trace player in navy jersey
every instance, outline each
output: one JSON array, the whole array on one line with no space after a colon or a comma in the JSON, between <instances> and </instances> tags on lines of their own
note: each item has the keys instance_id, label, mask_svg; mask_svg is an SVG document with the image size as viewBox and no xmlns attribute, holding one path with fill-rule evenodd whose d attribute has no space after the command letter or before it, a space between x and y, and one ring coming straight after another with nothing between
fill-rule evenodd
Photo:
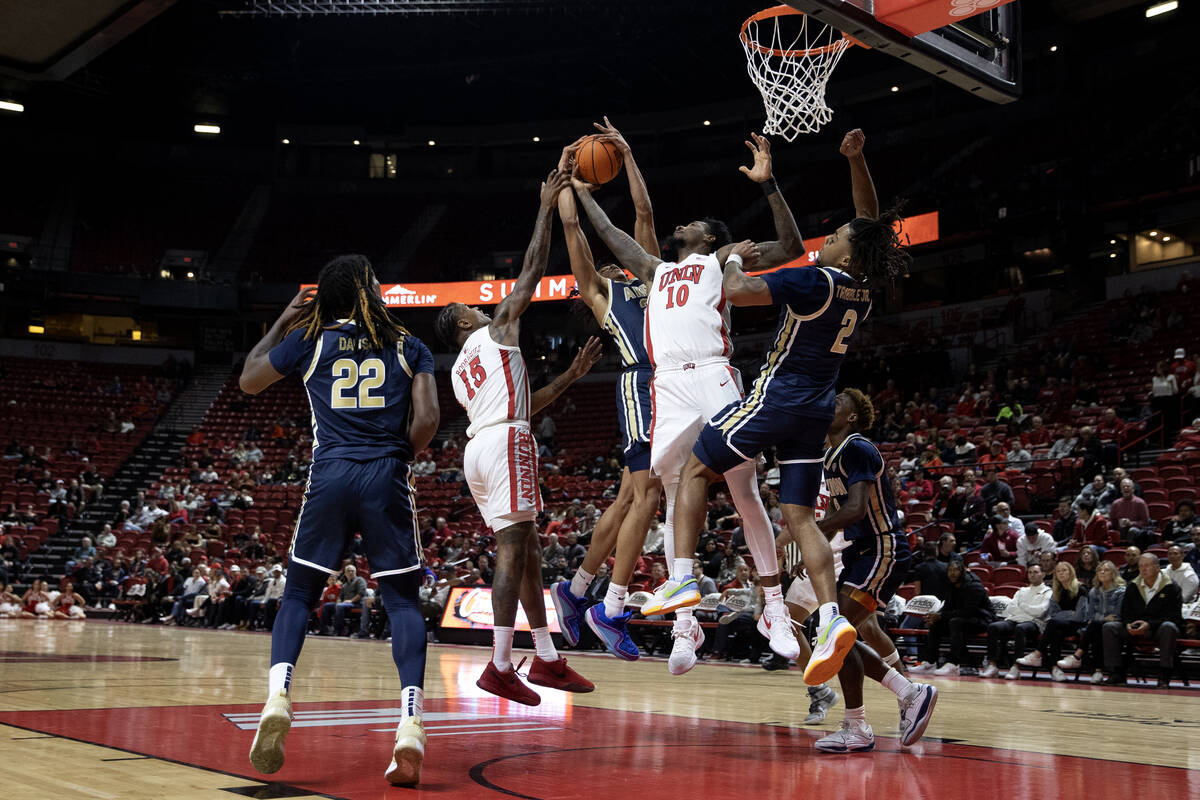
<instances>
[{"instance_id":1,"label":"player in navy jersey","mask_svg":"<svg viewBox=\"0 0 1200 800\"><path fill-rule=\"evenodd\" d=\"M900 711L901 745L909 746L922 737L937 702L937 690L933 686L911 682L895 668L901 662L893 644L879 629L875 611L888 603L907 574L910 555L907 535L902 528L882 458L876 446L861 434L873 427L875 414L870 400L860 390L849 388L836 396L834 417L828 432L829 448L823 459L824 478L830 497L830 510L817 526L824 537L831 540L840 529L848 545L842 552L843 569L838 578L840 609L866 639L886 646L886 652L878 652L860 641L849 650L838 673L845 700L845 717L839 730L823 738L814 745L819 751L839 753L868 751L874 748L873 732L865 719L862 685L865 673L897 695Z\"/></svg>"},{"instance_id":2,"label":"player in navy jersey","mask_svg":"<svg viewBox=\"0 0 1200 800\"><path fill-rule=\"evenodd\" d=\"M820 605L816 646L805 670L805 682L815 686L833 678L858 635L838 609L832 551L815 523L814 509L819 489L825 435L833 415L836 378L854 332L871 311L871 282L892 279L903 273L907 256L898 246L896 210L880 214L875 191L862 151L865 138L859 129L847 133L839 151L849 159L856 217L827 238L814 266L787 267L760 277L747 277L735 255L726 260L723 276L724 296L734 306L781 305L779 328L754 387L742 400L729 404L706 424L684 469L675 507L676 529L698 534L703 524L710 484L735 466L756 458L766 447L775 446L780 467L780 502L790 530L799 544ZM769 198L778 191L771 178L763 186ZM763 587L769 602L780 587Z\"/></svg>"},{"instance_id":3,"label":"player in navy jersey","mask_svg":"<svg viewBox=\"0 0 1200 800\"><path fill-rule=\"evenodd\" d=\"M652 411L650 385L653 372L644 342L644 321L647 287L614 264L597 266L580 224L574 192L564 191L558 197L559 214L565 233L571 267L581 300L613 341L621 357L623 371L617 385L617 410L623 441L625 466L616 500L605 510L594 530L585 559L570 580L557 583L551 590L564 638L572 645L577 644L582 616L611 654L626 660L635 660L641 655L627 632L627 624L633 613L623 610L628 588L651 521L658 509L662 490L661 481L651 475L649 446ZM601 140L612 141L621 151L635 211L634 239L647 253L657 256L659 251L648 190L627 143L606 117ZM586 609L584 595L598 570L616 547L610 582L603 602ZM569 172L577 142L565 148L558 169ZM673 541L666 541L669 564L673 555Z\"/></svg>"},{"instance_id":4,"label":"player in navy jersey","mask_svg":"<svg viewBox=\"0 0 1200 800\"><path fill-rule=\"evenodd\" d=\"M403 705L387 779L398 786L418 783L426 739L421 719L426 638L417 595L423 575L410 466L414 453L428 445L440 423L432 354L425 345L389 316L371 265L363 255L336 257L321 270L316 291L302 291L248 356L239 383L244 392L256 395L289 374L299 374L312 408L313 461L289 553L288 579L273 629L269 692L249 759L260 773L278 772L284 762L284 741L291 723L290 687L293 669L302 648L310 612L329 576L341 572L343 551L356 532L362 532L367 558L392 625L392 653L401 679Z\"/></svg>"}]
</instances>

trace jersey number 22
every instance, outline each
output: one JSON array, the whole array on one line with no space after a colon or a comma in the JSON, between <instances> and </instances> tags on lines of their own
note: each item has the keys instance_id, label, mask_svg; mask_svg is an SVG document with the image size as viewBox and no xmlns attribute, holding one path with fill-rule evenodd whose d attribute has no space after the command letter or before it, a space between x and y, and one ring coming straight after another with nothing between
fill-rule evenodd
<instances>
[{"instance_id":1,"label":"jersey number 22","mask_svg":"<svg viewBox=\"0 0 1200 800\"><path fill-rule=\"evenodd\" d=\"M342 358L335 361L332 367L332 374L335 379L331 391L331 407L335 409L370 408L382 408L385 404L384 397L372 395L372 391L382 386L385 381L385 366L382 360L377 358L365 359L361 364L351 359ZM347 390L351 392L349 396L345 395Z\"/></svg>"}]
</instances>

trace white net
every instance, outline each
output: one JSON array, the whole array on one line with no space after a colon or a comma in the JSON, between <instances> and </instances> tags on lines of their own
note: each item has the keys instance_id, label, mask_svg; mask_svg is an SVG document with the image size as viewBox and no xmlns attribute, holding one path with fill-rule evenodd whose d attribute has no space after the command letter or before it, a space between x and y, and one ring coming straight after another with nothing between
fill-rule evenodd
<instances>
[{"instance_id":1,"label":"white net","mask_svg":"<svg viewBox=\"0 0 1200 800\"><path fill-rule=\"evenodd\" d=\"M833 112L825 103L826 88L829 78L851 41L839 31L804 14L789 13L748 20L740 36L747 58L747 71L762 97L767 116L763 132L792 141L800 134L816 132L833 117Z\"/></svg>"}]
</instances>

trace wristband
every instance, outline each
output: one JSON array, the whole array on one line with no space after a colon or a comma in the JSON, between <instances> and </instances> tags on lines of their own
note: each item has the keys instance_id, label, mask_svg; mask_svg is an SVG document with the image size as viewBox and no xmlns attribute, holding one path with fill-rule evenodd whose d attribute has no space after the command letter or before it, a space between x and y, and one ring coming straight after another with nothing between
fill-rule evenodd
<instances>
[{"instance_id":1,"label":"wristband","mask_svg":"<svg viewBox=\"0 0 1200 800\"><path fill-rule=\"evenodd\" d=\"M736 263L739 268L743 267L744 263L742 258L739 254L735 253L730 253L726 259L726 266L728 266L731 262L736 261Z\"/></svg>"},{"instance_id":2,"label":"wristband","mask_svg":"<svg viewBox=\"0 0 1200 800\"><path fill-rule=\"evenodd\" d=\"M764 194L768 196L779 191L777 183L775 179L771 177L761 183Z\"/></svg>"}]
</instances>

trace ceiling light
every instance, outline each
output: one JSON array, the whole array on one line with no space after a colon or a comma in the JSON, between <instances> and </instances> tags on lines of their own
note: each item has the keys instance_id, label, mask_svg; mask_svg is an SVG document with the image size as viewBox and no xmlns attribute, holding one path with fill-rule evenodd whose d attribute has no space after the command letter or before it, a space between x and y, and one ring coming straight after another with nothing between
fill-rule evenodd
<instances>
[{"instance_id":1,"label":"ceiling light","mask_svg":"<svg viewBox=\"0 0 1200 800\"><path fill-rule=\"evenodd\" d=\"M356 139L352 142L353 145L358 146L361 144L360 140Z\"/></svg>"},{"instance_id":2,"label":"ceiling light","mask_svg":"<svg viewBox=\"0 0 1200 800\"><path fill-rule=\"evenodd\" d=\"M194 272L190 271L186 273L186 277L189 279L194 279Z\"/></svg>"},{"instance_id":3,"label":"ceiling light","mask_svg":"<svg viewBox=\"0 0 1200 800\"><path fill-rule=\"evenodd\" d=\"M1162 242L1166 243L1167 242L1171 241L1172 237L1165 235L1162 238Z\"/></svg>"},{"instance_id":4,"label":"ceiling light","mask_svg":"<svg viewBox=\"0 0 1200 800\"><path fill-rule=\"evenodd\" d=\"M290 139L284 137L281 141L282 144L286 145L290 144Z\"/></svg>"},{"instance_id":5,"label":"ceiling light","mask_svg":"<svg viewBox=\"0 0 1200 800\"><path fill-rule=\"evenodd\" d=\"M1148 7L1145 12L1145 16L1149 18L1168 13L1177 9L1178 5L1177 0L1169 0L1166 2L1158 3Z\"/></svg>"},{"instance_id":6,"label":"ceiling light","mask_svg":"<svg viewBox=\"0 0 1200 800\"><path fill-rule=\"evenodd\" d=\"M1053 53L1057 52L1058 48L1057 45L1052 45L1049 49L1050 52Z\"/></svg>"},{"instance_id":7,"label":"ceiling light","mask_svg":"<svg viewBox=\"0 0 1200 800\"><path fill-rule=\"evenodd\" d=\"M1157 237L1158 235L1158 231L1156 230L1151 230L1148 235L1151 237Z\"/></svg>"},{"instance_id":8,"label":"ceiling light","mask_svg":"<svg viewBox=\"0 0 1200 800\"><path fill-rule=\"evenodd\" d=\"M541 141L540 136L534 136L533 135L532 140L534 143L538 143Z\"/></svg>"},{"instance_id":9,"label":"ceiling light","mask_svg":"<svg viewBox=\"0 0 1200 800\"><path fill-rule=\"evenodd\" d=\"M195 124L193 128L195 133L214 135L221 133L221 129L219 125L211 124Z\"/></svg>"},{"instance_id":10,"label":"ceiling light","mask_svg":"<svg viewBox=\"0 0 1200 800\"><path fill-rule=\"evenodd\" d=\"M1110 239L1110 245L1114 245L1117 244L1117 240L1115 239Z\"/></svg>"},{"instance_id":11,"label":"ceiling light","mask_svg":"<svg viewBox=\"0 0 1200 800\"><path fill-rule=\"evenodd\" d=\"M436 140L432 139L431 139L427 141L427 145L432 147L436 145Z\"/></svg>"},{"instance_id":12,"label":"ceiling light","mask_svg":"<svg viewBox=\"0 0 1200 800\"><path fill-rule=\"evenodd\" d=\"M703 123L704 126L711 126L711 121L709 120L704 120Z\"/></svg>"},{"instance_id":13,"label":"ceiling light","mask_svg":"<svg viewBox=\"0 0 1200 800\"><path fill-rule=\"evenodd\" d=\"M891 92L895 93L900 91L900 90L899 86L893 85L890 90Z\"/></svg>"},{"instance_id":14,"label":"ceiling light","mask_svg":"<svg viewBox=\"0 0 1200 800\"><path fill-rule=\"evenodd\" d=\"M1115 253L1110 253L1109 256L1110 259L1115 259L1117 256L1117 254Z\"/></svg>"},{"instance_id":15,"label":"ceiling light","mask_svg":"<svg viewBox=\"0 0 1200 800\"><path fill-rule=\"evenodd\" d=\"M13 112L20 113L24 111L24 105L15 101L7 100L0 100L0 110L12 111Z\"/></svg>"},{"instance_id":16,"label":"ceiling light","mask_svg":"<svg viewBox=\"0 0 1200 800\"><path fill-rule=\"evenodd\" d=\"M45 330L43 325L34 325L32 324L28 326L28 332L32 334L44 334Z\"/></svg>"}]
</instances>

